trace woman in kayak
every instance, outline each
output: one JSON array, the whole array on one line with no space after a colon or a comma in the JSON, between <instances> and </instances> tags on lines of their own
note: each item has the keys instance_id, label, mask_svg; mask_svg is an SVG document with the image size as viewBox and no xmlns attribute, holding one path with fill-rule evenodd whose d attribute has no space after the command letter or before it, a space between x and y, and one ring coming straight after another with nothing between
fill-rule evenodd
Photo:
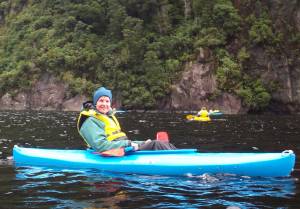
<instances>
[{"instance_id":1,"label":"woman in kayak","mask_svg":"<svg viewBox=\"0 0 300 209\"><path fill-rule=\"evenodd\" d=\"M172 143L155 140L139 141L133 141L129 140L125 133L121 129L120 125L111 108L112 96L111 90L105 88L105 87L101 87L95 91L93 95L93 101L84 103L78 119L77 127L80 134L88 145L96 151L101 152L118 148L125 147L133 147L134 150L164 150L177 149Z\"/></svg>"},{"instance_id":2,"label":"woman in kayak","mask_svg":"<svg viewBox=\"0 0 300 209\"><path fill-rule=\"evenodd\" d=\"M209 117L209 113L206 108L207 107L202 107L201 109L197 114L198 117L204 117L202 118Z\"/></svg>"}]
</instances>

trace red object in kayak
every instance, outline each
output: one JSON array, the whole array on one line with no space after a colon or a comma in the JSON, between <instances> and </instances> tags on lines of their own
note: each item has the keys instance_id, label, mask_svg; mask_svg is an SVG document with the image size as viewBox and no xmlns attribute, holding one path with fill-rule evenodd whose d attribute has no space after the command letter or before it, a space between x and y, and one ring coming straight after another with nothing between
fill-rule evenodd
<instances>
[{"instance_id":1,"label":"red object in kayak","mask_svg":"<svg viewBox=\"0 0 300 209\"><path fill-rule=\"evenodd\" d=\"M157 132L156 139L157 140L165 142L169 142L169 140L168 133L163 131L159 132Z\"/></svg>"}]
</instances>

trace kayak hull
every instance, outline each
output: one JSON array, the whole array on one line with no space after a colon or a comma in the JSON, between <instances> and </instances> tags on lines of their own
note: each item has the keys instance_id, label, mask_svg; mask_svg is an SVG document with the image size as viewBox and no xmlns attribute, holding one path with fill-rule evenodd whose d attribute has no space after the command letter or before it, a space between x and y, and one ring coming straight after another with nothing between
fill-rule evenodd
<instances>
[{"instance_id":1,"label":"kayak hull","mask_svg":"<svg viewBox=\"0 0 300 209\"><path fill-rule=\"evenodd\" d=\"M212 120L208 117L199 117L195 116L192 120L194 121L198 121L205 122L211 121Z\"/></svg>"},{"instance_id":2,"label":"kayak hull","mask_svg":"<svg viewBox=\"0 0 300 209\"><path fill-rule=\"evenodd\" d=\"M187 120L193 121L197 121L206 122L211 121L210 117L205 117L193 115L188 115L186 116Z\"/></svg>"},{"instance_id":3,"label":"kayak hull","mask_svg":"<svg viewBox=\"0 0 300 209\"><path fill-rule=\"evenodd\" d=\"M289 176L294 168L295 162L295 154L291 151L279 153L198 153L195 149L173 150L151 151L140 151L121 157L104 157L93 153L93 150L68 150L48 149L26 148L15 146L13 150L13 158L16 166L22 166L26 165L33 166L37 166L56 167L70 169L95 169L112 172L133 173L139 174L154 175L182 176L183 175L201 175L205 173L217 174L218 173L225 173L249 176L268 176L272 177L283 176Z\"/></svg>"},{"instance_id":4,"label":"kayak hull","mask_svg":"<svg viewBox=\"0 0 300 209\"><path fill-rule=\"evenodd\" d=\"M221 116L224 114L221 112L210 112L209 115L210 117L217 116Z\"/></svg>"}]
</instances>

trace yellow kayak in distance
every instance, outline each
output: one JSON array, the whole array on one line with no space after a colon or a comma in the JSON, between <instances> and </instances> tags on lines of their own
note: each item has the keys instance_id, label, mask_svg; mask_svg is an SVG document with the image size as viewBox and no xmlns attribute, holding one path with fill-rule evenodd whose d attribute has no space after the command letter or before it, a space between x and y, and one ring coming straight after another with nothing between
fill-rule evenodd
<instances>
[{"instance_id":1,"label":"yellow kayak in distance","mask_svg":"<svg viewBox=\"0 0 300 209\"><path fill-rule=\"evenodd\" d=\"M186 115L186 119L190 121L197 121L206 122L211 121L210 117L204 117L193 115Z\"/></svg>"}]
</instances>

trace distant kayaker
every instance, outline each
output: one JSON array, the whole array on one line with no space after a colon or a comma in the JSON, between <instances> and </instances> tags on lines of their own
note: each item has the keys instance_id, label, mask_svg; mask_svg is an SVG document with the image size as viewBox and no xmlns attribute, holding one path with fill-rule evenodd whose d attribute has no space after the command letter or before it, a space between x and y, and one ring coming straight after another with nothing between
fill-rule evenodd
<instances>
[{"instance_id":1,"label":"distant kayaker","mask_svg":"<svg viewBox=\"0 0 300 209\"><path fill-rule=\"evenodd\" d=\"M206 117L204 118L209 117L209 113L206 108L207 107L202 107L201 109L197 114L198 117Z\"/></svg>"},{"instance_id":2,"label":"distant kayaker","mask_svg":"<svg viewBox=\"0 0 300 209\"><path fill-rule=\"evenodd\" d=\"M83 108L79 115L77 127L80 134L86 142L88 146L99 152L103 152L105 151L123 147L128 147L132 146L136 150L164 150L177 149L172 143L155 140L139 141L133 141L129 140L125 133L121 129L120 125L112 110L111 104L112 100L112 95L111 90L107 89L104 87L100 87L94 92L93 97L93 101L83 103Z\"/></svg>"}]
</instances>

